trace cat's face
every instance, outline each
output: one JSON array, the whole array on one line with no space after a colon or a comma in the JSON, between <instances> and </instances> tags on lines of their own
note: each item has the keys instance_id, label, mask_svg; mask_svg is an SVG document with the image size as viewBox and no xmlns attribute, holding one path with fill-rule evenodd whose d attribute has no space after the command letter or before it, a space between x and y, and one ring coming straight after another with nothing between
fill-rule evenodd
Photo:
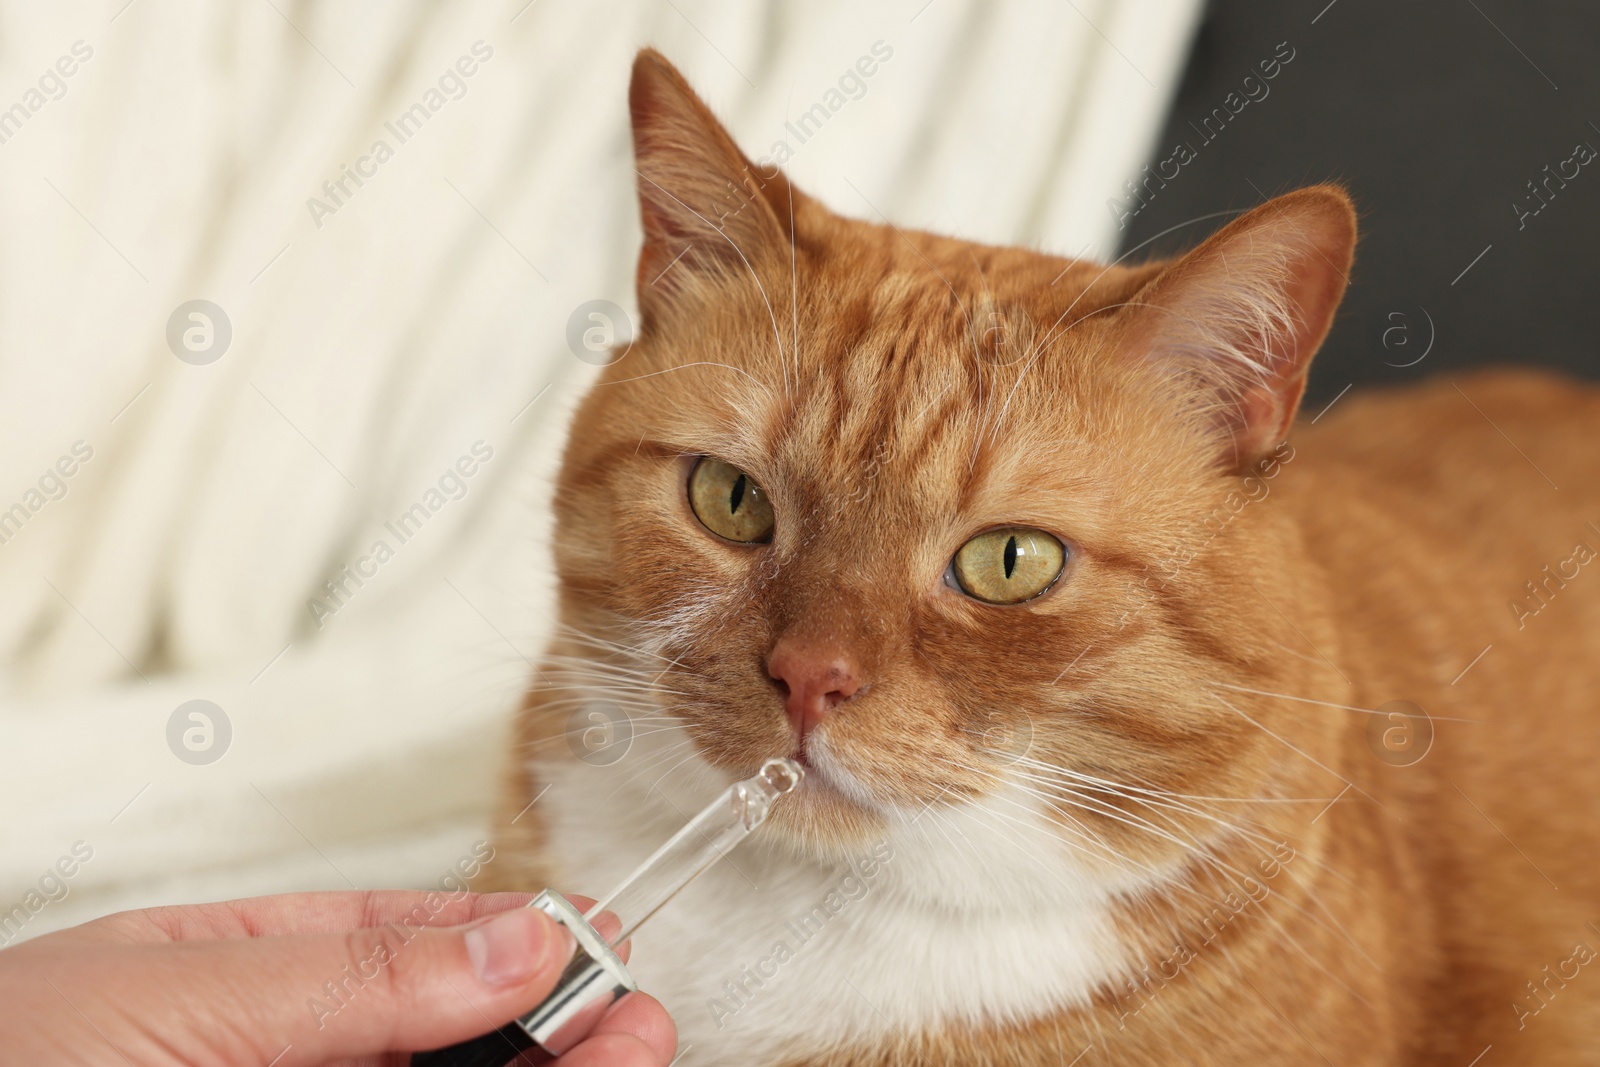
<instances>
[{"instance_id":1,"label":"cat's face","mask_svg":"<svg viewBox=\"0 0 1600 1067\"><path fill-rule=\"evenodd\" d=\"M780 808L777 824L811 846L850 845L926 808L979 800L1058 823L1066 843L1088 856L1158 863L1179 839L1136 830L1110 784L1178 795L1245 795L1270 774L1262 733L1213 696L1209 683L1270 654L1266 604L1240 601L1240 581L1287 548L1281 527L1263 520L1221 556L1198 543L1241 476L1279 442L1339 287L1308 315L1292 290L1271 307L1283 328L1258 313L1266 287L1300 266L1283 220L1337 231L1349 208L1328 190L1257 224L1223 250L1261 273L1230 307L1211 262L1109 269L842 219L746 162L664 61L646 55L636 68L633 101L647 232L639 286L646 327L626 357L608 368L577 416L558 491L558 553L564 620L595 667L574 679L624 678L637 708L658 709L685 727L671 736L729 775L746 775L765 758L796 754L810 769L800 795ZM1200 345L1230 347L1222 368L1183 365ZM1174 809L1170 826L1205 833L1204 821ZM1349 259L1349 236L1336 232L1321 250ZM1241 349L1263 363L1263 374L1240 378Z\"/></svg>"}]
</instances>

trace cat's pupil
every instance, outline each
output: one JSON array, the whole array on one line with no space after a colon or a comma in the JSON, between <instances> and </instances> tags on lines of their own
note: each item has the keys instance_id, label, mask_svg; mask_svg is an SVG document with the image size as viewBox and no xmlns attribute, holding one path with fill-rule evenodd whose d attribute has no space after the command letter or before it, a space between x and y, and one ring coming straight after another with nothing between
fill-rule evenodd
<instances>
[{"instance_id":1,"label":"cat's pupil","mask_svg":"<svg viewBox=\"0 0 1600 1067\"><path fill-rule=\"evenodd\" d=\"M730 513L736 514L744 497L746 489L746 475L740 474L733 485L730 496Z\"/></svg>"},{"instance_id":2,"label":"cat's pupil","mask_svg":"<svg viewBox=\"0 0 1600 1067\"><path fill-rule=\"evenodd\" d=\"M1014 570L1018 554L1017 541L1015 536L1010 536L1004 550L1004 572L1007 579L1011 578Z\"/></svg>"}]
</instances>

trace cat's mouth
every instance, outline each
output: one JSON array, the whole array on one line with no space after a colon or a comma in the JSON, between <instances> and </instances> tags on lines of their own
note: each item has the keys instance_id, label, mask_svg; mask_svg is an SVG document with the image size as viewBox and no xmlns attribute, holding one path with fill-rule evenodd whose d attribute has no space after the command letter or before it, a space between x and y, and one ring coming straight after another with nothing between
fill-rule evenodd
<instances>
[{"instance_id":1,"label":"cat's mouth","mask_svg":"<svg viewBox=\"0 0 1600 1067\"><path fill-rule=\"evenodd\" d=\"M809 738L806 743L796 747L789 757L802 766L807 773L801 787L809 785L814 792L825 792L835 797L848 800L857 806L875 810L880 807L880 798L834 754L823 744Z\"/></svg>"},{"instance_id":2,"label":"cat's mouth","mask_svg":"<svg viewBox=\"0 0 1600 1067\"><path fill-rule=\"evenodd\" d=\"M881 807L880 799L832 752L823 738L813 734L796 747L789 757L805 768L805 777L798 791L800 796L811 798L814 803L877 812Z\"/></svg>"},{"instance_id":3,"label":"cat's mouth","mask_svg":"<svg viewBox=\"0 0 1600 1067\"><path fill-rule=\"evenodd\" d=\"M800 765L804 769L805 775L800 787L807 793L814 793L824 791L837 794L839 790L829 771L819 763L808 750L808 746L802 742L790 753L789 758Z\"/></svg>"},{"instance_id":4,"label":"cat's mouth","mask_svg":"<svg viewBox=\"0 0 1600 1067\"><path fill-rule=\"evenodd\" d=\"M798 793L820 802L847 803L854 807L873 809L877 807L857 781L838 766L837 762L807 751L806 746L797 747L789 757L805 769L805 775Z\"/></svg>"}]
</instances>

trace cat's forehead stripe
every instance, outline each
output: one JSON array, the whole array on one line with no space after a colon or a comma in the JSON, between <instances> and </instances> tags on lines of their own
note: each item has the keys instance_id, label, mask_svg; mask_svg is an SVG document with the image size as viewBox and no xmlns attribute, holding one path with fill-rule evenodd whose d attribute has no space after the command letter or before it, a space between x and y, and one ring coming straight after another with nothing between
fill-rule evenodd
<instances>
[{"instance_id":1,"label":"cat's forehead stripe","mask_svg":"<svg viewBox=\"0 0 1600 1067\"><path fill-rule=\"evenodd\" d=\"M876 482L886 470L894 470L906 488L947 498L952 487L949 456L970 452L980 396L975 353L962 307L942 284L937 291L911 285L902 275L891 275L866 298L839 302L851 328L834 331L831 312L818 322L811 338L801 335L796 388L768 402L783 413L772 421L780 426L789 474L856 483Z\"/></svg>"}]
</instances>

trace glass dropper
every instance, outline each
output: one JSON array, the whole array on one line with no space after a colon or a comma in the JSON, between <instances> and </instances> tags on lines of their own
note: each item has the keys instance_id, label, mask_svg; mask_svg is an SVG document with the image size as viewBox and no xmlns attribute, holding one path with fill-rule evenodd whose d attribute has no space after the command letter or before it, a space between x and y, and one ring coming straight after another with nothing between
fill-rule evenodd
<instances>
[{"instance_id":1,"label":"glass dropper","mask_svg":"<svg viewBox=\"0 0 1600 1067\"><path fill-rule=\"evenodd\" d=\"M534 1009L497 1030L443 1049L413 1054L411 1067L502 1067L523 1053L544 1055L543 1063L575 1046L616 1000L637 987L613 946L620 944L700 873L712 866L765 820L774 802L797 787L805 774L802 766L787 758L767 760L755 776L732 784L586 913L580 914L566 898L547 889L529 903L565 926L575 936L576 950L557 985ZM604 912L620 921L617 934L607 937L594 925Z\"/></svg>"},{"instance_id":2,"label":"glass dropper","mask_svg":"<svg viewBox=\"0 0 1600 1067\"><path fill-rule=\"evenodd\" d=\"M620 922L619 932L609 939L612 945L620 944L700 873L712 866L765 820L774 801L796 788L805 774L802 766L789 758L768 759L755 776L733 784L710 803L609 893L583 914L591 926L602 913L611 912Z\"/></svg>"}]
</instances>

